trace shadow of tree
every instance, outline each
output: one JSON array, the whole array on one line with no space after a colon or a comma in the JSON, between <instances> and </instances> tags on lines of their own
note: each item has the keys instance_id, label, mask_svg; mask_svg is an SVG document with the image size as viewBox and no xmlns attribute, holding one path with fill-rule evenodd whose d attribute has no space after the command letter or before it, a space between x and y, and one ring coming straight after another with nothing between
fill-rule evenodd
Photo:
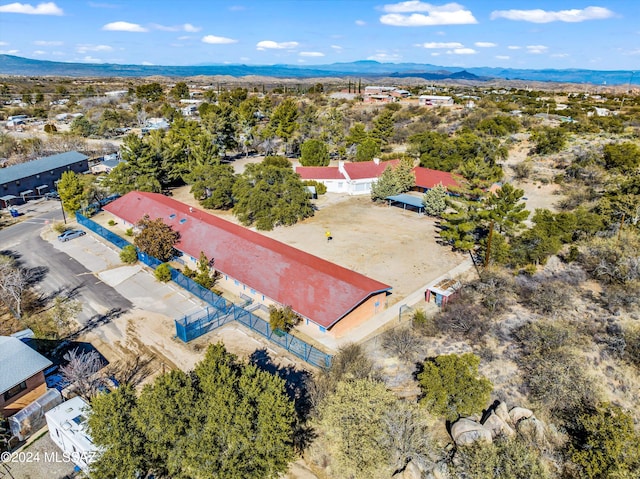
<instances>
[{"instance_id":1,"label":"shadow of tree","mask_svg":"<svg viewBox=\"0 0 640 479\"><path fill-rule=\"evenodd\" d=\"M309 394L309 385L313 380L312 374L308 371L302 369L298 369L294 366L280 366L276 364L270 356L266 348L262 348L254 351L249 358L250 363L254 365L259 369L278 376L284 381L286 393L294 401L294 405L298 418L294 435L294 445L298 451L302 451L308 447L316 437L315 431L307 423L312 409L312 405Z\"/></svg>"}]
</instances>

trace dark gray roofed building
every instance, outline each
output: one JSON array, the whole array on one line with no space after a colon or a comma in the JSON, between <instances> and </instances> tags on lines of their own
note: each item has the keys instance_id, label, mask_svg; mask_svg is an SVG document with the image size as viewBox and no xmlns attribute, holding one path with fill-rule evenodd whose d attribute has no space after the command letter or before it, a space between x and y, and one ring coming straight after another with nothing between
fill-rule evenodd
<instances>
[{"instance_id":1,"label":"dark gray roofed building","mask_svg":"<svg viewBox=\"0 0 640 479\"><path fill-rule=\"evenodd\" d=\"M0 207L7 207L7 201L14 197L19 201L25 201L31 197L43 195L47 192L55 189L55 184L61 178L63 171L73 171L77 173L82 173L88 171L88 157L76 151L66 152L67 153L58 154L0 169L0 203Z\"/></svg>"}]
</instances>

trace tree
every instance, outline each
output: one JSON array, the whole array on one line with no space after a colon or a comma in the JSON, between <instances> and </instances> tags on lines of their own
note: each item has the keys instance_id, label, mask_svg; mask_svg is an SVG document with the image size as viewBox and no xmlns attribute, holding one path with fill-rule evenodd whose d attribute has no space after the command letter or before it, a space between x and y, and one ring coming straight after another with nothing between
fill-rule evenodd
<instances>
[{"instance_id":1,"label":"tree","mask_svg":"<svg viewBox=\"0 0 640 479\"><path fill-rule=\"evenodd\" d=\"M30 276L29 272L20 267L12 257L5 255L0 255L0 300L9 308L16 318L21 319L23 312L23 307L24 294L28 287L30 280Z\"/></svg>"},{"instance_id":2,"label":"tree","mask_svg":"<svg viewBox=\"0 0 640 479\"><path fill-rule=\"evenodd\" d=\"M270 122L273 127L275 134L281 138L287 145L292 138L293 134L297 128L298 108L295 100L286 97L275 109L270 118Z\"/></svg>"},{"instance_id":3,"label":"tree","mask_svg":"<svg viewBox=\"0 0 640 479\"><path fill-rule=\"evenodd\" d=\"M606 169L616 168L623 172L629 172L635 170L640 164L640 148L637 144L629 142L615 144L615 143L605 145L603 148L603 153Z\"/></svg>"},{"instance_id":4,"label":"tree","mask_svg":"<svg viewBox=\"0 0 640 479\"><path fill-rule=\"evenodd\" d=\"M326 145L323 141L316 139L308 139L302 145L300 163L304 166L325 166L329 165L330 158L328 149Z\"/></svg>"},{"instance_id":5,"label":"tree","mask_svg":"<svg viewBox=\"0 0 640 479\"><path fill-rule=\"evenodd\" d=\"M192 184L190 191L203 207L210 209L228 209L232 208L235 202L233 194L233 187L236 181L236 176L232 166L227 164L217 164L213 165L200 165L195 167L186 177L187 181Z\"/></svg>"},{"instance_id":6,"label":"tree","mask_svg":"<svg viewBox=\"0 0 640 479\"><path fill-rule=\"evenodd\" d=\"M468 353L460 355L453 354L437 356L424 362L422 371L417 375L423 394L420 401L431 413L449 420L454 420L461 416L468 416L480 412L486 407L493 387L490 381L483 377L478 377L478 367L481 359L473 354Z\"/></svg>"},{"instance_id":7,"label":"tree","mask_svg":"<svg viewBox=\"0 0 640 479\"><path fill-rule=\"evenodd\" d=\"M203 251L201 251L199 259L197 262L197 267L195 271L192 270L186 265L182 273L186 276L192 279L206 289L212 289L217 281L220 275L218 272L212 269L214 265L214 259L209 260Z\"/></svg>"},{"instance_id":8,"label":"tree","mask_svg":"<svg viewBox=\"0 0 640 479\"><path fill-rule=\"evenodd\" d=\"M186 83L181 81L176 83L170 91L169 94L176 100L184 99L188 99L190 95L189 92L189 88Z\"/></svg>"},{"instance_id":9,"label":"tree","mask_svg":"<svg viewBox=\"0 0 640 479\"><path fill-rule=\"evenodd\" d=\"M162 263L155 269L154 274L155 278L159 281L165 283L171 280L171 266L167 263Z\"/></svg>"},{"instance_id":10,"label":"tree","mask_svg":"<svg viewBox=\"0 0 640 479\"><path fill-rule=\"evenodd\" d=\"M371 196L372 200L377 201L383 200L390 196L398 195L411 189L415 184L415 178L410 161L404 160L394 167L388 165L376 182L371 186Z\"/></svg>"},{"instance_id":11,"label":"tree","mask_svg":"<svg viewBox=\"0 0 640 479\"><path fill-rule=\"evenodd\" d=\"M242 224L248 226L254 224L258 230L270 230L279 225L292 225L302 219L313 216L313 208L310 201L308 191L296 173L291 168L284 168L263 164L248 164L243 174L238 177L233 189L233 194L236 201L233 211Z\"/></svg>"},{"instance_id":12,"label":"tree","mask_svg":"<svg viewBox=\"0 0 640 479\"><path fill-rule=\"evenodd\" d=\"M378 114L373 123L373 128L371 131L369 136L374 139L379 141L383 145L388 144L394 133L394 128L393 111L389 109L385 108Z\"/></svg>"},{"instance_id":13,"label":"tree","mask_svg":"<svg viewBox=\"0 0 640 479\"><path fill-rule=\"evenodd\" d=\"M63 206L66 211L73 213L81 208L84 197L84 189L78 175L72 171L64 171L57 186L58 192Z\"/></svg>"},{"instance_id":14,"label":"tree","mask_svg":"<svg viewBox=\"0 0 640 479\"><path fill-rule=\"evenodd\" d=\"M83 116L75 117L70 126L70 131L74 134L84 137L88 137L92 135L95 130L95 126L88 120Z\"/></svg>"},{"instance_id":15,"label":"tree","mask_svg":"<svg viewBox=\"0 0 640 479\"><path fill-rule=\"evenodd\" d=\"M640 468L640 434L635 430L633 418L616 406L606 403L598 407L595 411L583 414L578 419L578 431L575 442L570 449L571 460L579 466L584 476L590 479L612 479L633 477Z\"/></svg>"},{"instance_id":16,"label":"tree","mask_svg":"<svg viewBox=\"0 0 640 479\"><path fill-rule=\"evenodd\" d=\"M383 383L366 379L339 382L334 393L330 394L321 406L319 424L326 437L326 444L336 465L335 471L343 478L359 478L390 477L392 472L389 466L389 450L380 446L385 434L385 414L393 407L395 400L394 394L387 390Z\"/></svg>"},{"instance_id":17,"label":"tree","mask_svg":"<svg viewBox=\"0 0 640 479\"><path fill-rule=\"evenodd\" d=\"M74 386L77 393L86 400L91 400L99 391L99 387L103 381L96 375L104 365L97 350L81 351L78 347L67 352L63 358L68 362L59 368L64 381Z\"/></svg>"},{"instance_id":18,"label":"tree","mask_svg":"<svg viewBox=\"0 0 640 479\"><path fill-rule=\"evenodd\" d=\"M121 251L119 256L121 261L126 264L132 264L138 262L138 257L136 248L132 245L126 245Z\"/></svg>"},{"instance_id":19,"label":"tree","mask_svg":"<svg viewBox=\"0 0 640 479\"><path fill-rule=\"evenodd\" d=\"M175 246L180 241L180 233L176 231L169 225L165 224L161 218L151 219L147 214L135 224L139 231L134 238L134 243L140 251L149 255L163 262L170 261L177 253Z\"/></svg>"},{"instance_id":20,"label":"tree","mask_svg":"<svg viewBox=\"0 0 640 479\"><path fill-rule=\"evenodd\" d=\"M448 196L447 189L440 183L427 191L423 196L423 202L425 214L436 217L440 217L447 207L447 203L446 200Z\"/></svg>"},{"instance_id":21,"label":"tree","mask_svg":"<svg viewBox=\"0 0 640 479\"><path fill-rule=\"evenodd\" d=\"M380 146L380 142L376 139L367 137L357 144L355 159L355 161L370 161L379 155L381 151Z\"/></svg>"},{"instance_id":22,"label":"tree","mask_svg":"<svg viewBox=\"0 0 640 479\"><path fill-rule=\"evenodd\" d=\"M538 154L549 154L561 151L564 147L567 141L567 136L566 131L560 128L548 127L543 127L533 131L531 135L531 139L534 144L534 152Z\"/></svg>"},{"instance_id":23,"label":"tree","mask_svg":"<svg viewBox=\"0 0 640 479\"><path fill-rule=\"evenodd\" d=\"M487 219L494 222L497 227L499 233L511 236L518 232L524 226L523 223L528 217L530 212L525 209L525 203L520 201L524 194L524 190L515 188L509 183L505 183L495 194L487 196L484 202L483 208L486 213Z\"/></svg>"},{"instance_id":24,"label":"tree","mask_svg":"<svg viewBox=\"0 0 640 479\"><path fill-rule=\"evenodd\" d=\"M281 308L271 305L269 308L269 322L270 326L273 331L278 330L288 332L300 322L302 318L292 310L291 306L286 306Z\"/></svg>"},{"instance_id":25,"label":"tree","mask_svg":"<svg viewBox=\"0 0 640 479\"><path fill-rule=\"evenodd\" d=\"M356 123L350 128L348 136L344 139L347 145L358 145L362 143L368 136L363 123ZM380 144L376 142L376 144Z\"/></svg>"},{"instance_id":26,"label":"tree","mask_svg":"<svg viewBox=\"0 0 640 479\"><path fill-rule=\"evenodd\" d=\"M138 99L143 99L152 102L158 101L162 97L163 91L162 85L156 82L148 84L140 85L136 87L136 95Z\"/></svg>"},{"instance_id":27,"label":"tree","mask_svg":"<svg viewBox=\"0 0 640 479\"><path fill-rule=\"evenodd\" d=\"M94 399L89 424L92 438L101 451L93 469L97 477L117 477L125 479L144 477L153 470L156 476L233 479L258 477L275 478L286 470L294 454L293 443L295 416L293 403L286 393L283 380L250 364L240 363L235 356L227 352L222 344L209 346L205 357L190 374L176 371L159 376L153 383L146 386L138 398L132 388L126 385L108 395L100 395Z\"/></svg>"}]
</instances>

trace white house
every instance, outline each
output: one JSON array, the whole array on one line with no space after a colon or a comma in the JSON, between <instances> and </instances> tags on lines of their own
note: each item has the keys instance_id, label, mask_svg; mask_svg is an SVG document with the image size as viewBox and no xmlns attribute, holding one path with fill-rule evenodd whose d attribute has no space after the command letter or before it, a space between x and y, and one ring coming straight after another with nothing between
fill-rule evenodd
<instances>
[{"instance_id":1,"label":"white house","mask_svg":"<svg viewBox=\"0 0 640 479\"><path fill-rule=\"evenodd\" d=\"M419 99L419 106L452 106L454 103L453 97L448 96L424 95L420 95L418 99Z\"/></svg>"},{"instance_id":2,"label":"white house","mask_svg":"<svg viewBox=\"0 0 640 479\"><path fill-rule=\"evenodd\" d=\"M59 405L47 412L45 416L51 439L62 451L61 460L72 462L86 472L99 450L91 440L87 432L87 418L91 408L81 397L76 397Z\"/></svg>"}]
</instances>

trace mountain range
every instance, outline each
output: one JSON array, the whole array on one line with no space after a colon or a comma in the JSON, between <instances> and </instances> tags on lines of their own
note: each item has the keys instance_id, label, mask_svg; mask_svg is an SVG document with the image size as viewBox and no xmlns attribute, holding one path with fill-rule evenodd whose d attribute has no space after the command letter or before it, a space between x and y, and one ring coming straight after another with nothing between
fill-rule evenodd
<instances>
[{"instance_id":1,"label":"mountain range","mask_svg":"<svg viewBox=\"0 0 640 479\"><path fill-rule=\"evenodd\" d=\"M405 63L381 63L369 60L321 65L254 65L232 64L208 64L187 66L133 65L53 62L26 58L9 55L0 55L0 75L38 76L99 77L134 77L157 76L182 77L224 75L236 77L253 75L281 78L352 77L365 76L370 79L386 77L401 78L422 78L426 80L467 80L484 81L496 79L551 82L581 83L599 85L611 85L640 84L640 75L635 76L633 71L620 70L612 71L604 71L581 69L528 69L477 67L466 68L437 66L429 64Z\"/></svg>"}]
</instances>

